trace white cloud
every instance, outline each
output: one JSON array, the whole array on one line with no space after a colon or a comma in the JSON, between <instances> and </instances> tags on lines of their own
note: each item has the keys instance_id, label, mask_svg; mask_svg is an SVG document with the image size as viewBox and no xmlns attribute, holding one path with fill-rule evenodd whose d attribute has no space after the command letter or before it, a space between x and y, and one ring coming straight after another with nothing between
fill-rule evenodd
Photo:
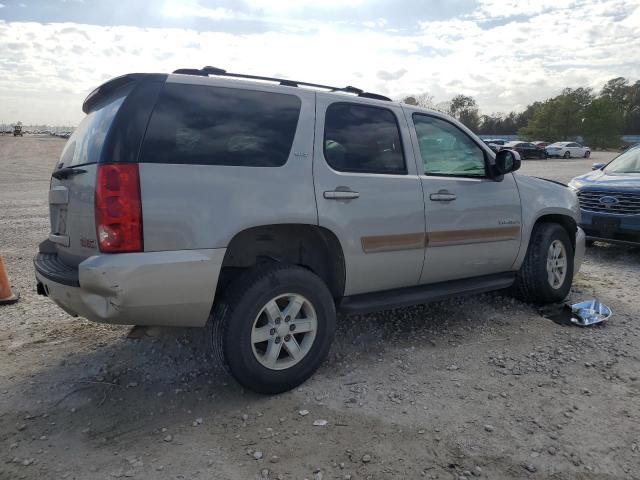
<instances>
[{"instance_id":1,"label":"white cloud","mask_svg":"<svg viewBox=\"0 0 640 480\"><path fill-rule=\"evenodd\" d=\"M109 78L129 72L169 72L177 68L213 65L232 71L266 75L279 75L295 79L340 86L351 85L395 97L430 92L438 103L460 93L473 95L485 113L524 108L528 103L555 95L564 87L588 86L599 89L608 79L618 76L639 79L640 38L637 34L640 17L640 6L619 0L581 0L579 15L558 8L488 26L485 19L463 16L447 21L422 22L417 32L409 33L390 32L379 27L344 27L337 23L314 23L313 30L292 31L286 18L278 31L238 34L170 28L111 27L90 25L0 22L0 102L5 113L25 122L77 122L82 116L80 105L86 93ZM484 5L496 6L497 0L482 0ZM194 13L174 10L175 15Z\"/></svg>"},{"instance_id":2,"label":"white cloud","mask_svg":"<svg viewBox=\"0 0 640 480\"><path fill-rule=\"evenodd\" d=\"M536 15L549 10L557 11L560 9L576 8L575 13L579 12L582 1L578 0L478 0L478 7L469 17L481 19L484 18L495 18Z\"/></svg>"},{"instance_id":3,"label":"white cloud","mask_svg":"<svg viewBox=\"0 0 640 480\"><path fill-rule=\"evenodd\" d=\"M172 0L164 2L164 3L161 9L162 14L168 17L177 18L194 17L203 18L207 18L211 20L218 20L231 19L236 17L236 14L231 10L223 8L211 8L200 6L196 1L183 1Z\"/></svg>"},{"instance_id":4,"label":"white cloud","mask_svg":"<svg viewBox=\"0 0 640 480\"><path fill-rule=\"evenodd\" d=\"M326 9L362 6L365 2L364 0L244 0L251 8L264 10L285 11L313 7L311 8Z\"/></svg>"}]
</instances>

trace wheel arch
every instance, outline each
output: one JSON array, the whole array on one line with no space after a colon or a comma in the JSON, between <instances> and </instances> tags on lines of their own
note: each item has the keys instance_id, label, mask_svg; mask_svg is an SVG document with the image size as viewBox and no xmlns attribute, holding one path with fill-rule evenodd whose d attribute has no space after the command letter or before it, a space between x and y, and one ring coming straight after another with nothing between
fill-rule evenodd
<instances>
[{"instance_id":1,"label":"wheel arch","mask_svg":"<svg viewBox=\"0 0 640 480\"><path fill-rule=\"evenodd\" d=\"M542 223L556 223L563 227L569 236L574 252L576 247L576 235L578 226L576 220L572 216L558 213L551 213L549 214L544 214L537 218L533 225L532 230L538 225Z\"/></svg>"},{"instance_id":2,"label":"wheel arch","mask_svg":"<svg viewBox=\"0 0 640 480\"><path fill-rule=\"evenodd\" d=\"M312 271L326 283L333 297L337 300L343 296L346 276L344 253L337 236L330 230L316 225L306 224L271 224L251 227L236 233L228 243L216 292L216 297L239 272L258 264L271 261L299 265Z\"/></svg>"}]
</instances>

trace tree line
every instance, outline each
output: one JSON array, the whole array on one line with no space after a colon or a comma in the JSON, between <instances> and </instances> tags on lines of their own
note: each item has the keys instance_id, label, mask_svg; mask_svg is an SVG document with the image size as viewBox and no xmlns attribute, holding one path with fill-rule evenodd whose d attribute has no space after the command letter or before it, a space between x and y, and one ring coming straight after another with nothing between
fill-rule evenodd
<instances>
[{"instance_id":1,"label":"tree line","mask_svg":"<svg viewBox=\"0 0 640 480\"><path fill-rule=\"evenodd\" d=\"M447 102L435 103L433 96L426 94L404 97L403 103L435 109L455 117L474 132L481 135L516 135L525 140L542 140L551 142L574 139L580 135L592 148L602 148L619 147L620 137L625 134L640 134L640 80L633 83L623 77L618 77L608 81L598 93L589 88L565 88L560 95L543 101L536 101L529 105L521 112L497 113L481 115L474 97L463 95L457 95Z\"/></svg>"}]
</instances>

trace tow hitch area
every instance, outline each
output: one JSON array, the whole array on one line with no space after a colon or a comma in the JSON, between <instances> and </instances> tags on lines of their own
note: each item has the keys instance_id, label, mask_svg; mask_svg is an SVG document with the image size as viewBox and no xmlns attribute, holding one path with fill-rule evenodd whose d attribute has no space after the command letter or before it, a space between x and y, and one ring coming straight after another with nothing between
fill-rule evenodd
<instances>
[{"instance_id":1,"label":"tow hitch area","mask_svg":"<svg viewBox=\"0 0 640 480\"><path fill-rule=\"evenodd\" d=\"M596 299L589 300L573 304L558 304L545 306L540 309L540 313L543 317L548 318L557 323L563 325L569 325L588 326L600 323L608 319L612 314L612 310L607 306L603 304Z\"/></svg>"}]
</instances>

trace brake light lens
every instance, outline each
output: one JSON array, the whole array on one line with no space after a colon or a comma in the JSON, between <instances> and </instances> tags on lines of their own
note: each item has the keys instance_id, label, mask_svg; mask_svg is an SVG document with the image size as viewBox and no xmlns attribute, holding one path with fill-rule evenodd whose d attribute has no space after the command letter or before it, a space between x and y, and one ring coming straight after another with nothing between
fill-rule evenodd
<instances>
[{"instance_id":1,"label":"brake light lens","mask_svg":"<svg viewBox=\"0 0 640 480\"><path fill-rule=\"evenodd\" d=\"M143 250L141 200L138 164L130 163L122 163L118 164L98 164L95 194L95 208L96 226L99 248L101 252L110 253L138 252Z\"/></svg>"}]
</instances>

